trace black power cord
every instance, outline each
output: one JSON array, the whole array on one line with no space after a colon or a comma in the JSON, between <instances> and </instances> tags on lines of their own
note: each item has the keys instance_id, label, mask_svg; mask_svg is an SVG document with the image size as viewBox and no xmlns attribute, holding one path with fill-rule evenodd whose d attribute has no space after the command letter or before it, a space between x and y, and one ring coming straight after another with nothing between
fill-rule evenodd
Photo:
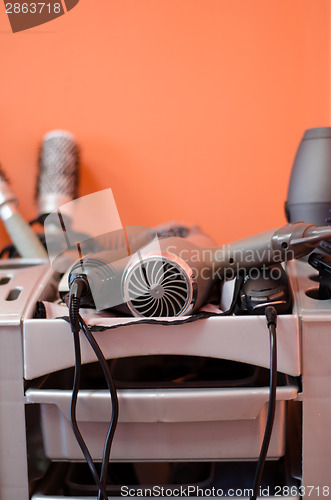
<instances>
[{"instance_id":1,"label":"black power cord","mask_svg":"<svg viewBox=\"0 0 331 500\"><path fill-rule=\"evenodd\" d=\"M108 500L106 489L106 483L110 452L113 439L118 418L118 403L116 390L109 369L107 362L90 329L79 314L80 302L81 295L85 293L88 288L88 283L87 278L83 275L78 275L71 284L68 298L69 304L69 318L74 337L75 353L76 358L74 380L71 407L71 422L74 433L86 460L98 489L98 500ZM100 479L91 456L80 432L76 420L76 408L79 386L79 382L81 362L79 335L80 330L82 330L95 353L103 371L111 396L112 406L112 415L104 447ZM221 313L199 313L195 315L187 321L179 321L184 323L214 316L230 315L234 311L243 282L245 276L241 275L237 277L232 302L228 311ZM259 460L262 475L265 457L263 461ZM138 323L147 323L152 322L149 318ZM100 331L111 329L112 327L100 328ZM261 478L257 478L257 491L259 484ZM266 445L265 456L266 454L270 437ZM158 321L157 324L162 324L162 321ZM275 309L271 306L269 309ZM177 323L175 321L169 324Z\"/></svg>"},{"instance_id":2,"label":"black power cord","mask_svg":"<svg viewBox=\"0 0 331 500\"><path fill-rule=\"evenodd\" d=\"M256 500L258 495L267 453L270 441L273 425L275 413L276 401L277 375L277 345L276 336L277 314L276 308L270 305L265 308L265 313L270 339L270 373L269 396L269 402L267 419L264 436L261 448L253 485L253 494L250 500Z\"/></svg>"},{"instance_id":3,"label":"black power cord","mask_svg":"<svg viewBox=\"0 0 331 500\"><path fill-rule=\"evenodd\" d=\"M102 485L97 472L92 458L84 440L81 434L77 423L76 414L77 399L78 395L80 379L81 359L80 349L79 334L74 332L75 360L75 368L74 379L71 403L70 412L71 423L74 434L79 445L82 451L89 468L94 480L102 494L104 500L108 500L106 493Z\"/></svg>"},{"instance_id":4,"label":"black power cord","mask_svg":"<svg viewBox=\"0 0 331 500\"><path fill-rule=\"evenodd\" d=\"M97 357L103 372L111 396L112 410L111 419L107 433L103 454L101 473L101 482L104 490L106 488L107 476L110 453L118 418L119 409L118 408L118 401L116 389L112 377L106 360L102 352L93 335L90 331L85 322L80 316L79 319L79 323L86 337L94 351ZM100 488L99 490L98 500L102 500Z\"/></svg>"},{"instance_id":5,"label":"black power cord","mask_svg":"<svg viewBox=\"0 0 331 500\"><path fill-rule=\"evenodd\" d=\"M118 401L117 394L107 362L97 342L84 321L79 314L80 302L80 298L87 286L87 281L85 277L80 276L71 284L69 298L69 314L71 329L73 334L75 354L75 369L70 413L71 417L71 423L74 434L89 467L94 480L98 488L98 500L108 500L106 489L108 467L111 447L118 418ZM82 436L78 427L76 416L76 408L80 382L81 360L79 333L81 329L89 342L95 353L100 364L111 396L112 408L112 414L104 447L100 479L97 472L90 453Z\"/></svg>"}]
</instances>

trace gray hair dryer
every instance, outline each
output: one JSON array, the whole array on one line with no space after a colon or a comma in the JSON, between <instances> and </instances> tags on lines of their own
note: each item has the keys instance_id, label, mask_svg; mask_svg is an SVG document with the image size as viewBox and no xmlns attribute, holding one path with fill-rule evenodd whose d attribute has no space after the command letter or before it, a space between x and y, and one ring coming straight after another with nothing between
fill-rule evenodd
<instances>
[{"instance_id":1,"label":"gray hair dryer","mask_svg":"<svg viewBox=\"0 0 331 500\"><path fill-rule=\"evenodd\" d=\"M297 151L291 173L287 199L285 206L286 215L289 222L305 221L320 226L324 226L330 222L331 198L331 127L321 127L307 130L304 134ZM331 244L330 240L321 243L321 246L331 252Z\"/></svg>"}]
</instances>

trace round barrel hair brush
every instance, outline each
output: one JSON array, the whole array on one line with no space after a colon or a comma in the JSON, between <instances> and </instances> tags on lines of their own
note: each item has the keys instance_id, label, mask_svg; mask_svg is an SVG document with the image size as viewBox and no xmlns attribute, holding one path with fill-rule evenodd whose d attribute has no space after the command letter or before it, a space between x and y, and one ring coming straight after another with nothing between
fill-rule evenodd
<instances>
[{"instance_id":1,"label":"round barrel hair brush","mask_svg":"<svg viewBox=\"0 0 331 500\"><path fill-rule=\"evenodd\" d=\"M56 210L61 206L77 198L79 177L80 151L74 136L69 132L62 130L55 130L46 134L43 139L39 152L38 165L39 168L36 187L35 196L38 206L38 214L42 217Z\"/></svg>"},{"instance_id":2,"label":"round barrel hair brush","mask_svg":"<svg viewBox=\"0 0 331 500\"><path fill-rule=\"evenodd\" d=\"M48 255L44 247L38 237L27 222L23 218L17 209L18 201L10 185L8 177L0 165L0 216L12 241L12 242L20 256L24 258L36 258L47 259Z\"/></svg>"}]
</instances>

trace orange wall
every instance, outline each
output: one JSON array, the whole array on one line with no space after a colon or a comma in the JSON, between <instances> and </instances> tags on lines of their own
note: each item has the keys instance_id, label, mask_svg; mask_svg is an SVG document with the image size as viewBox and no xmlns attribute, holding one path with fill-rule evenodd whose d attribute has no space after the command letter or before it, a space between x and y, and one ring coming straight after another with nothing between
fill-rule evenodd
<instances>
[{"instance_id":1,"label":"orange wall","mask_svg":"<svg viewBox=\"0 0 331 500\"><path fill-rule=\"evenodd\" d=\"M80 195L109 187L113 190L124 225L153 225L172 220L198 223L221 243L285 224L283 209L293 157L304 130L313 127L330 125L330 62L330 0L80 0L79 4L64 16L42 26L16 34L11 33L3 2L0 6L1 93L0 98L0 159L20 200L21 211L27 219L36 215L33 197L37 167L37 150L43 134L55 128L64 128L75 134L81 146L83 159ZM0 228L0 247L6 240L5 231Z\"/></svg>"}]
</instances>

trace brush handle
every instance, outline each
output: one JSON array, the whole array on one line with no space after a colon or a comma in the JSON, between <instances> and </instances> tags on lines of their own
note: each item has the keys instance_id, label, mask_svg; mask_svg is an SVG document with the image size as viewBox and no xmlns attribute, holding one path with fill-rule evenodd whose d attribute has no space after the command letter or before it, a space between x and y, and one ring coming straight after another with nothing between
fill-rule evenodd
<instances>
[{"instance_id":1,"label":"brush handle","mask_svg":"<svg viewBox=\"0 0 331 500\"><path fill-rule=\"evenodd\" d=\"M27 223L18 212L12 212L12 214L7 218L3 220L7 231L18 252L22 258L35 258L48 259L48 254L38 237Z\"/></svg>"}]
</instances>

